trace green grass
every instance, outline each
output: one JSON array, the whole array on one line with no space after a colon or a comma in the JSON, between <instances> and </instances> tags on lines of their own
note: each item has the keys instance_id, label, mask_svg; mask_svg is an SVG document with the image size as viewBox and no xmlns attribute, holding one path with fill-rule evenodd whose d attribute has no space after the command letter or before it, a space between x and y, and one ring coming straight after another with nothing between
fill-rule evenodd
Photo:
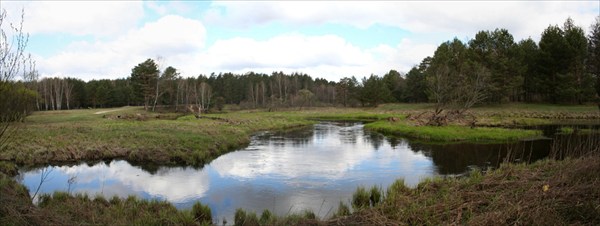
<instances>
[{"instance_id":1,"label":"green grass","mask_svg":"<svg viewBox=\"0 0 600 226\"><path fill-rule=\"evenodd\" d=\"M479 142L497 141L499 142L520 140L521 139L540 137L542 132L534 130L511 129L499 128L478 127L472 128L465 126L456 125L440 126L414 126L402 121L396 122L382 121L378 121L365 125L365 128L386 134L402 136L423 140L432 141L437 141L452 142L456 141Z\"/></svg>"},{"instance_id":2,"label":"green grass","mask_svg":"<svg viewBox=\"0 0 600 226\"><path fill-rule=\"evenodd\" d=\"M0 160L8 161L22 165L39 165L51 163L109 159L120 158L135 162L146 162L167 165L183 164L200 166L227 152L247 145L252 134L259 131L292 128L314 124L319 120L344 120L374 122L365 126L370 129L384 133L398 135L431 141L500 142L520 139L537 135L537 132L530 131L484 128L470 128L458 126L434 127L415 127L403 123L407 115L431 109L432 104L386 104L376 108L310 108L299 111L295 109L289 111L267 112L263 110L248 110L214 114L205 114L206 118L197 119L191 115L183 115L179 113L160 113L146 112L140 107L127 107L108 109L92 109L36 112L27 118L24 123L18 123L19 128L8 148L0 154ZM548 124L557 119L600 118L600 114L591 106L574 106L510 104L498 106L474 108L473 112L477 117L477 125L488 125L500 126ZM398 119L396 123L387 122L388 117Z\"/></svg>"},{"instance_id":3,"label":"green grass","mask_svg":"<svg viewBox=\"0 0 600 226\"><path fill-rule=\"evenodd\" d=\"M209 118L196 119L190 116L181 117L176 120L155 119L165 114L146 113L139 108L129 107L118 111L101 114L93 114L99 110L77 110L54 112L37 112L28 118L19 128L6 152L0 153L0 160L7 160L26 165L45 164L49 162L61 162L118 158L124 158L131 161L140 161L164 164L176 164L201 165L226 152L246 145L253 133L263 130L274 130L309 125L315 122L290 114L275 112L237 113L206 115L215 118L223 118L227 120L207 119ZM116 119L115 115L126 115L124 114L143 115L144 120L130 119Z\"/></svg>"}]
</instances>

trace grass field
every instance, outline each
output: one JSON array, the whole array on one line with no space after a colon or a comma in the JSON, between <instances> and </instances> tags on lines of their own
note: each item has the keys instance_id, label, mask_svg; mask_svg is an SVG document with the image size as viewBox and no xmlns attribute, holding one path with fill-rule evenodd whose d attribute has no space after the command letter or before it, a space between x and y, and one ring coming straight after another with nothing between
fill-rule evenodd
<instances>
[{"instance_id":1,"label":"grass field","mask_svg":"<svg viewBox=\"0 0 600 226\"><path fill-rule=\"evenodd\" d=\"M246 145L254 131L281 129L308 125L313 122L297 117L290 117L277 113L231 113L226 115L226 120L209 119L209 118L196 119L192 116L181 116L147 113L138 108L129 107L103 114L93 114L101 110L80 110L49 112L37 112L27 118L26 122L21 125L5 152L0 153L0 159L15 161L20 164L40 164L50 162L59 162L121 158L136 162L140 161L164 164L177 164L200 165L225 152ZM117 116L132 118L118 120ZM221 117L224 115L211 115L215 117Z\"/></svg>"},{"instance_id":2,"label":"grass field","mask_svg":"<svg viewBox=\"0 0 600 226\"><path fill-rule=\"evenodd\" d=\"M371 122L366 128L390 135L403 136L429 141L503 142L539 136L539 132L512 129L494 128L474 128L458 125L453 125L441 127L415 126L405 122L405 116L431 109L431 104L388 104L375 108L315 108L299 111L295 109L273 112L267 112L263 110L242 111L214 114L205 114L201 119L178 113L155 113L143 111L141 107L128 107L108 109L95 109L37 112L26 118L25 122L17 124L18 129L7 149L0 154L0 160L9 161L22 165L39 165L54 162L72 162L85 160L124 159L134 162L146 162L169 165L170 164L201 165L226 152L245 146L253 133L263 130L275 130L310 125L319 120L350 120ZM474 108L473 113L478 117L477 126L500 126L548 124L556 120L585 118L599 120L600 115L593 106L566 106L513 104L500 106ZM387 118L397 118L399 122L388 122Z\"/></svg>"}]
</instances>

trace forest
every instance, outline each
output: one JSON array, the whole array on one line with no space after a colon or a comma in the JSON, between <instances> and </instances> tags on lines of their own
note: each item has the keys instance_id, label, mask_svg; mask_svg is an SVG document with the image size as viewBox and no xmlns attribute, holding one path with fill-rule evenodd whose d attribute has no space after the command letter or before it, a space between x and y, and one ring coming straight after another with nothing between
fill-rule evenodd
<instances>
[{"instance_id":1,"label":"forest","mask_svg":"<svg viewBox=\"0 0 600 226\"><path fill-rule=\"evenodd\" d=\"M3 106L16 106L12 108L3 108L3 111L28 112L35 110L50 110L113 107L132 105L142 106L151 111L157 107L185 111L193 110L198 112L219 111L226 105L237 105L242 109L323 106L375 106L382 103L403 102L412 103L429 102L441 104L457 104L471 106L477 104L516 102L564 104L581 104L600 101L600 16L591 27L587 36L582 27L576 26L570 17L561 25L551 25L542 32L540 41L536 42L530 38L518 41L505 29L477 32L472 40L462 41L456 38L440 44L432 56L424 58L421 62L406 73L391 70L383 75L372 75L360 78L349 76L336 81L329 81L298 72L293 73L275 72L269 74L249 72L244 74L222 73L190 77L181 75L176 68L157 64L152 58L133 66L130 75L124 78L84 81L77 78L40 78L39 73L34 70L23 76L23 80L18 81L10 80L3 81Z\"/></svg>"}]
</instances>

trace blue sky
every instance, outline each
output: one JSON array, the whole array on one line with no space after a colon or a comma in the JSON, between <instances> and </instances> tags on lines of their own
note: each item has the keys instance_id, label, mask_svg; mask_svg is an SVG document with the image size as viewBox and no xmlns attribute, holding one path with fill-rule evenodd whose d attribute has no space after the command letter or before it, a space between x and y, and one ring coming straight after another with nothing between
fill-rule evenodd
<instances>
[{"instance_id":1,"label":"blue sky","mask_svg":"<svg viewBox=\"0 0 600 226\"><path fill-rule=\"evenodd\" d=\"M8 21L19 21L21 8L25 9L24 30L30 34L28 50L35 58L41 76L77 77L85 80L127 77L134 66L148 58L159 59L161 67L173 66L181 71L182 76L227 72L244 73L251 71L269 73L274 71L299 72L336 81L345 76L367 76L371 74L381 75L392 69L405 73L425 57L430 56L439 44L455 37L464 40L474 37L477 31L507 28L517 41L530 37L537 41L542 31L550 25L562 24L569 16L586 31L600 12L600 1L428 1L255 1L90 1L73 2L69 1L2 1L1 7L8 12Z\"/></svg>"}]
</instances>

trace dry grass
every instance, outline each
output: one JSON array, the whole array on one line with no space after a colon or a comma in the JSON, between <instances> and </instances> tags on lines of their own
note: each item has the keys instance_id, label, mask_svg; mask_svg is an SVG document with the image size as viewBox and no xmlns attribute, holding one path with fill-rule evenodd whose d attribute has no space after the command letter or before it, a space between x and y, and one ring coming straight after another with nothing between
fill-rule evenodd
<instances>
[{"instance_id":1,"label":"dry grass","mask_svg":"<svg viewBox=\"0 0 600 226\"><path fill-rule=\"evenodd\" d=\"M427 180L413 189L397 189L388 194L384 203L376 207L356 212L349 216L332 219L326 223L336 225L483 225L600 225L600 174L600 157L594 156L580 159L570 159L563 161L548 160L529 165L505 165L484 175L475 172L467 178Z\"/></svg>"}]
</instances>

